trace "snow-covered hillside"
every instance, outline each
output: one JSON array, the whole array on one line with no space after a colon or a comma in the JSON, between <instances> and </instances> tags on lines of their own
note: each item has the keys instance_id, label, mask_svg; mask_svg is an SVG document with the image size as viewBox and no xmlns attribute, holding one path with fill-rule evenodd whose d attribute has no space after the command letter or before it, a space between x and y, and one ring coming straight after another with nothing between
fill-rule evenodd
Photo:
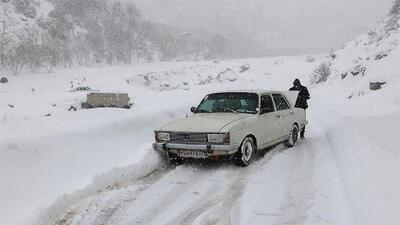
<instances>
[{"instance_id":1,"label":"snow-covered hillside","mask_svg":"<svg viewBox=\"0 0 400 225\"><path fill-rule=\"evenodd\" d=\"M9 83L0 85L0 178L0 224L15 225L42 224L222 224L400 224L400 175L399 128L400 114L399 73L400 50L397 44L400 40L399 29L394 29L379 37L372 33L346 45L343 49L335 52L336 57L316 56L316 62L307 62L307 56L282 57L225 61L183 62L148 64L133 66L61 70L54 74L25 74L9 77ZM164 160L150 148L154 130L166 122L190 114L190 107L199 103L204 95L212 91L256 88L280 90L289 88L294 78L298 78L309 87L311 94L307 115L309 122L305 139L292 149L285 149L280 144L247 168L239 168L226 163L212 163L207 166L192 164L173 167L165 165ZM74 90L82 85L98 91L128 92L134 104L131 110L106 108L85 110L79 108L87 93ZM332 73L324 83L308 84L313 71L322 62L329 62ZM387 84L377 91L369 90L369 82L383 81ZM78 107L77 111L67 111L72 106Z\"/></svg>"},{"instance_id":2,"label":"snow-covered hillside","mask_svg":"<svg viewBox=\"0 0 400 225\"><path fill-rule=\"evenodd\" d=\"M400 16L390 16L380 22L375 28L371 29L369 33L362 36L353 41L346 44L343 48L332 53L334 58L329 61L332 73L327 82L326 86L334 88L341 87L342 91L336 94L348 99L351 104L351 111L365 111L363 107L366 101L369 105L369 111L360 113L367 113L373 111L375 113L379 112L392 113L397 111L400 104L400 64L398 63L400 58ZM383 88L377 91L370 90L370 82L384 82Z\"/></svg>"}]
</instances>

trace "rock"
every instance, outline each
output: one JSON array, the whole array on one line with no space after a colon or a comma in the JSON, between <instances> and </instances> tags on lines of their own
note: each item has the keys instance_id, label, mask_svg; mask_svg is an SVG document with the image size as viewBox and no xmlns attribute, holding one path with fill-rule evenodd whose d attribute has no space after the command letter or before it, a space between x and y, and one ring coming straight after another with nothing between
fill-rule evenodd
<instances>
[{"instance_id":1,"label":"rock","mask_svg":"<svg viewBox=\"0 0 400 225\"><path fill-rule=\"evenodd\" d=\"M334 50L333 49L329 52L329 56L330 56L333 61L337 56Z\"/></svg>"},{"instance_id":2,"label":"rock","mask_svg":"<svg viewBox=\"0 0 400 225\"><path fill-rule=\"evenodd\" d=\"M87 102L85 102L81 104L81 108L94 108L92 107L100 108L105 107L124 108L128 108L130 99L127 93L89 93L87 96Z\"/></svg>"},{"instance_id":3,"label":"rock","mask_svg":"<svg viewBox=\"0 0 400 225\"><path fill-rule=\"evenodd\" d=\"M240 66L240 71L238 72L242 73L250 69L250 66L247 64L243 64L245 65Z\"/></svg>"},{"instance_id":4,"label":"rock","mask_svg":"<svg viewBox=\"0 0 400 225\"><path fill-rule=\"evenodd\" d=\"M76 90L79 91L88 91L92 90L90 87L86 86L82 87L77 87Z\"/></svg>"},{"instance_id":5,"label":"rock","mask_svg":"<svg viewBox=\"0 0 400 225\"><path fill-rule=\"evenodd\" d=\"M376 55L375 56L375 60L379 60L384 58L388 56L388 53L386 52L382 52Z\"/></svg>"},{"instance_id":6,"label":"rock","mask_svg":"<svg viewBox=\"0 0 400 225\"><path fill-rule=\"evenodd\" d=\"M316 61L314 57L312 56L307 56L306 59L307 62L311 63Z\"/></svg>"},{"instance_id":7,"label":"rock","mask_svg":"<svg viewBox=\"0 0 400 225\"><path fill-rule=\"evenodd\" d=\"M93 108L93 106L85 102L81 103L81 108L84 109L88 109Z\"/></svg>"},{"instance_id":8,"label":"rock","mask_svg":"<svg viewBox=\"0 0 400 225\"><path fill-rule=\"evenodd\" d=\"M373 91L381 89L385 84L386 86L386 82L370 82L370 90L374 90Z\"/></svg>"},{"instance_id":9,"label":"rock","mask_svg":"<svg viewBox=\"0 0 400 225\"><path fill-rule=\"evenodd\" d=\"M72 92L76 92L83 91L81 92L86 91L94 91L94 90L87 86L79 86L75 88L69 91Z\"/></svg>"},{"instance_id":10,"label":"rock","mask_svg":"<svg viewBox=\"0 0 400 225\"><path fill-rule=\"evenodd\" d=\"M0 79L0 83L8 83L8 78L6 77L1 77Z\"/></svg>"},{"instance_id":11,"label":"rock","mask_svg":"<svg viewBox=\"0 0 400 225\"><path fill-rule=\"evenodd\" d=\"M360 74L361 72L362 76L364 76L366 71L366 67L360 66L362 65L357 65L351 73L353 76L356 76Z\"/></svg>"}]
</instances>

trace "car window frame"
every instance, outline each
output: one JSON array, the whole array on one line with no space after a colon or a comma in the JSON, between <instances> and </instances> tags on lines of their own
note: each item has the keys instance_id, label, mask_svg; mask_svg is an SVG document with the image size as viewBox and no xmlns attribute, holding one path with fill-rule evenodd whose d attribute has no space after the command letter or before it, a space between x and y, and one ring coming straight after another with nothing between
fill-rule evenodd
<instances>
[{"instance_id":1,"label":"car window frame","mask_svg":"<svg viewBox=\"0 0 400 225\"><path fill-rule=\"evenodd\" d=\"M240 94L252 94L257 95L256 101L257 99L256 107L256 111L254 112L237 112L235 113L251 114L255 115L259 113L258 110L257 106L260 106L260 102L261 98L260 99L260 94L253 92L219 92L215 93L207 94L201 101L197 106L196 109L199 109L199 106L204 103L204 102L208 96L215 94L227 94L231 93ZM217 113L215 112L210 112L213 113ZM200 112L195 112L198 113Z\"/></svg>"},{"instance_id":2,"label":"car window frame","mask_svg":"<svg viewBox=\"0 0 400 225\"><path fill-rule=\"evenodd\" d=\"M260 98L259 102L260 102L259 110L260 108L259 112L260 110L260 115L262 115L270 113L276 112L277 110L275 103L273 99L273 97L271 93L264 93L266 94L262 94L261 93ZM272 112L262 112L262 97L265 96L269 96L272 102L273 110Z\"/></svg>"},{"instance_id":3,"label":"car window frame","mask_svg":"<svg viewBox=\"0 0 400 225\"><path fill-rule=\"evenodd\" d=\"M276 110L277 111L282 111L291 109L291 105L288 101L284 95L277 93L273 94L272 95L272 99L274 103ZM281 96L286 104L287 104L288 108L286 109L281 109L279 110L275 101L274 96Z\"/></svg>"}]
</instances>

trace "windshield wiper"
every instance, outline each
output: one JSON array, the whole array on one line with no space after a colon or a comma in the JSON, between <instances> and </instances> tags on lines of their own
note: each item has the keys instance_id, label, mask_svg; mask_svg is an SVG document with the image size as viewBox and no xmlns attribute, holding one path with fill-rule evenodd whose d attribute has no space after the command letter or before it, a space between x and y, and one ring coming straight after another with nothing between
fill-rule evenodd
<instances>
[{"instance_id":1,"label":"windshield wiper","mask_svg":"<svg viewBox=\"0 0 400 225\"><path fill-rule=\"evenodd\" d=\"M202 109L198 109L197 112L200 113L206 113L204 112L208 113L212 113L212 111L210 110Z\"/></svg>"},{"instance_id":2,"label":"windshield wiper","mask_svg":"<svg viewBox=\"0 0 400 225\"><path fill-rule=\"evenodd\" d=\"M218 112L220 110L223 112L229 111L232 112L237 113L239 112L230 108L217 108Z\"/></svg>"}]
</instances>

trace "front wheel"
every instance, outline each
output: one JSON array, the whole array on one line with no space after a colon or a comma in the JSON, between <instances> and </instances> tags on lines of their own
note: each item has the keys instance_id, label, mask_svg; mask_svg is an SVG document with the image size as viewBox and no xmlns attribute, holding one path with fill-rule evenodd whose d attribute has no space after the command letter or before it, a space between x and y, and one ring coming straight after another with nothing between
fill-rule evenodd
<instances>
[{"instance_id":1,"label":"front wheel","mask_svg":"<svg viewBox=\"0 0 400 225\"><path fill-rule=\"evenodd\" d=\"M240 166L245 167L249 165L254 156L256 152L256 147L253 139L249 137L246 137L243 141L238 151L235 156L235 163Z\"/></svg>"},{"instance_id":2,"label":"front wheel","mask_svg":"<svg viewBox=\"0 0 400 225\"><path fill-rule=\"evenodd\" d=\"M299 131L297 126L298 125L294 124L291 131L288 139L284 141L284 144L285 146L290 148L294 146L296 143L298 139L298 135Z\"/></svg>"}]
</instances>

